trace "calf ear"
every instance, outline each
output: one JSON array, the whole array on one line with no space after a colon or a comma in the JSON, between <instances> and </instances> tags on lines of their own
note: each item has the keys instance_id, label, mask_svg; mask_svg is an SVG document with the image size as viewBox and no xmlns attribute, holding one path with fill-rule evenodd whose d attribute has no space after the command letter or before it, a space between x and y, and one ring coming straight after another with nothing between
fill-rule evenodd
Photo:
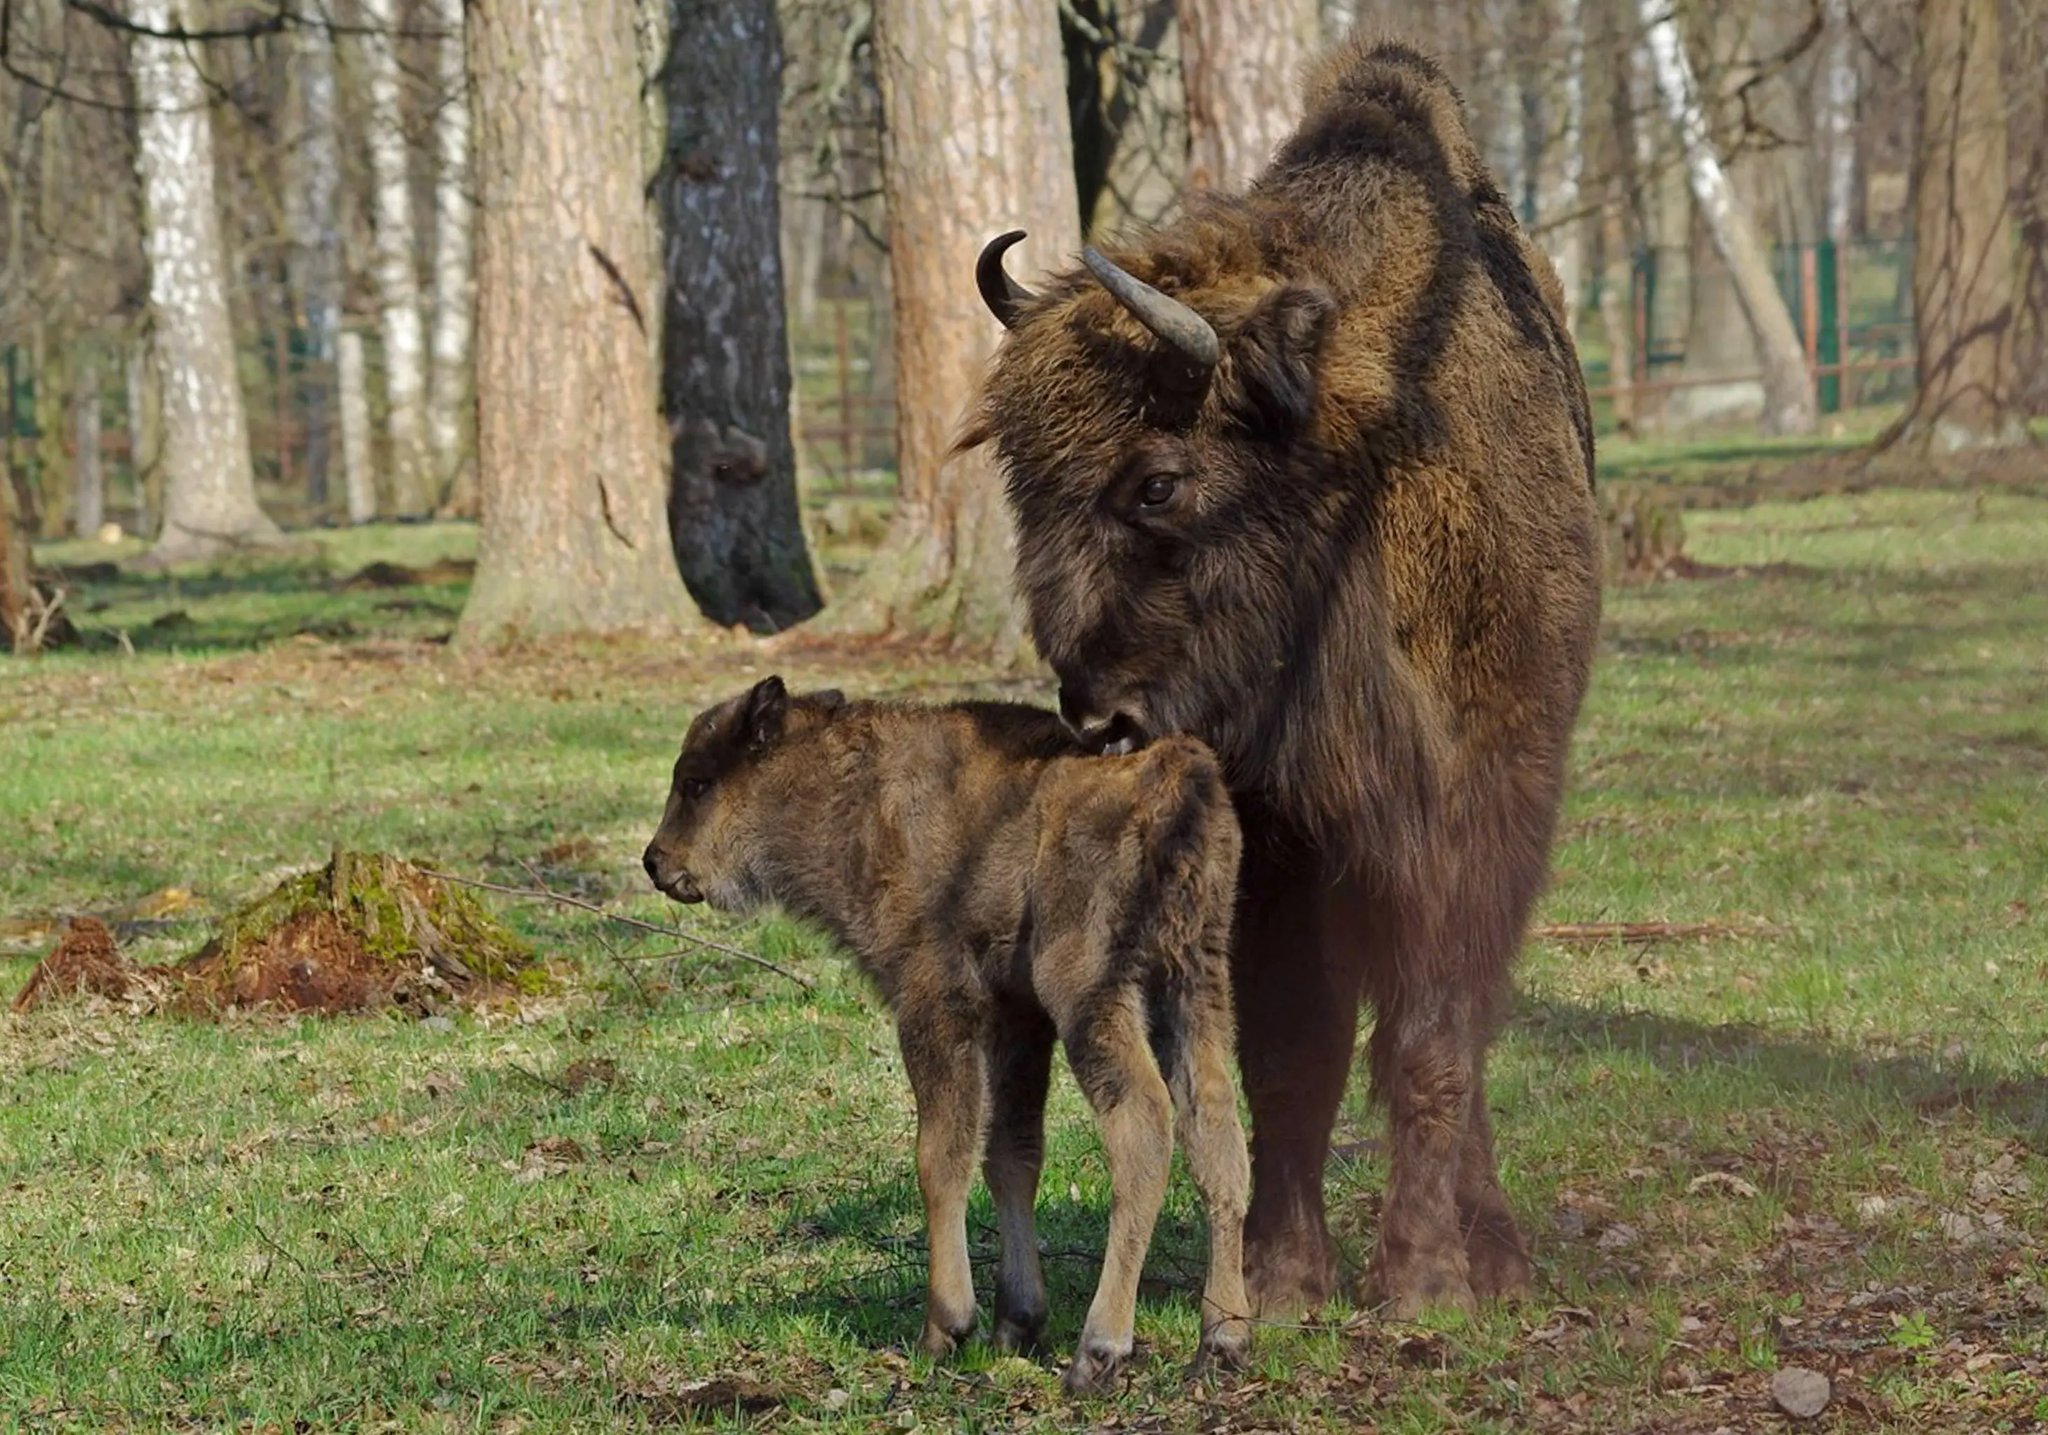
<instances>
[{"instance_id":1,"label":"calf ear","mask_svg":"<svg viewBox=\"0 0 2048 1435\"><path fill-rule=\"evenodd\" d=\"M1230 377L1224 400L1257 436L1276 439L1288 438L1310 426L1318 393L1318 362L1322 343L1336 312L1335 300L1322 284L1308 280L1280 285L1261 299L1228 346Z\"/></svg>"},{"instance_id":2,"label":"calf ear","mask_svg":"<svg viewBox=\"0 0 2048 1435\"><path fill-rule=\"evenodd\" d=\"M759 752L781 737L787 713L789 697L785 684L779 675L773 675L762 680L751 689L743 707L740 726L741 739L748 749Z\"/></svg>"}]
</instances>

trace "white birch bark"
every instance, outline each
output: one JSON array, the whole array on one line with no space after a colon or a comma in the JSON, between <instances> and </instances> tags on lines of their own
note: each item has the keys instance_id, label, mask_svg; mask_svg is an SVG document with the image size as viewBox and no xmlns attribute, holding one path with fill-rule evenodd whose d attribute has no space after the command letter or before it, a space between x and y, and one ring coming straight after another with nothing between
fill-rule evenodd
<instances>
[{"instance_id":1,"label":"white birch bark","mask_svg":"<svg viewBox=\"0 0 2048 1435\"><path fill-rule=\"evenodd\" d=\"M1586 220L1580 214L1585 162L1585 61L1584 0L1561 0L1566 63L1562 77L1563 119L1559 175L1552 208L1557 221L1553 228L1552 256L1566 301L1566 329L1576 339L1579 310L1582 301Z\"/></svg>"},{"instance_id":2,"label":"white birch bark","mask_svg":"<svg viewBox=\"0 0 2048 1435\"><path fill-rule=\"evenodd\" d=\"M1797 331L1777 290L1751 220L1713 148L1699 100L1698 89L1667 0L1637 0L1661 97L1679 137L1691 187L1714 247L1731 275L1738 301L1754 337L1760 362L1765 403L1760 427L1767 434L1807 433L1816 428L1818 403Z\"/></svg>"},{"instance_id":3,"label":"white birch bark","mask_svg":"<svg viewBox=\"0 0 2048 1435\"><path fill-rule=\"evenodd\" d=\"M433 320L428 425L436 482L448 488L450 509L473 514L476 505L473 468L468 464L463 419L468 380L473 293L470 234L469 117L462 0L429 0L428 12L442 33L436 44L441 105L435 122L436 175L433 280Z\"/></svg>"},{"instance_id":4,"label":"white birch bark","mask_svg":"<svg viewBox=\"0 0 2048 1435\"><path fill-rule=\"evenodd\" d=\"M371 432L362 335L351 330L344 330L337 335L337 385L347 516L351 526L374 521L378 509L371 457Z\"/></svg>"},{"instance_id":5,"label":"white birch bark","mask_svg":"<svg viewBox=\"0 0 2048 1435\"><path fill-rule=\"evenodd\" d=\"M1855 57L1855 39L1848 13L1847 0L1824 0L1824 16L1829 34L1820 89L1820 128L1826 161L1825 233L1839 244L1848 238L1853 209L1856 154L1854 126L1859 80Z\"/></svg>"},{"instance_id":6,"label":"white birch bark","mask_svg":"<svg viewBox=\"0 0 2048 1435\"><path fill-rule=\"evenodd\" d=\"M429 460L425 432L424 336L419 288L414 259L415 241L395 39L396 0L362 0L370 97L368 141L373 176L375 257L373 270L382 336L390 461L389 495L392 513L400 517L427 513Z\"/></svg>"},{"instance_id":7,"label":"white birch bark","mask_svg":"<svg viewBox=\"0 0 2048 1435\"><path fill-rule=\"evenodd\" d=\"M162 401L165 510L162 531L150 557L159 564L209 556L246 544L277 541L282 535L256 502L244 401L236 374L234 343L226 297L221 229L215 197L212 135L202 78L186 46L145 32L166 30L183 17L167 0L133 0L128 14L138 29L128 37L138 108L137 162L143 195L144 236Z\"/></svg>"},{"instance_id":8,"label":"white birch bark","mask_svg":"<svg viewBox=\"0 0 2048 1435\"><path fill-rule=\"evenodd\" d=\"M83 539L96 537L105 519L103 463L101 452L101 393L99 357L94 348L86 347L77 355L73 376L74 491L73 532Z\"/></svg>"}]
</instances>

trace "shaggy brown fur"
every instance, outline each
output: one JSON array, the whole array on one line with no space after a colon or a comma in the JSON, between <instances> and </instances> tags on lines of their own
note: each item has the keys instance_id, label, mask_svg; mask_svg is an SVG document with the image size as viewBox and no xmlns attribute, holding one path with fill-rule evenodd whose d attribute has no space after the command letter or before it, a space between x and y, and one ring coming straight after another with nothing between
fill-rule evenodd
<instances>
[{"instance_id":1,"label":"shaggy brown fur","mask_svg":"<svg viewBox=\"0 0 2048 1435\"><path fill-rule=\"evenodd\" d=\"M1374 1005L1371 1070L1392 1122L1391 1164L1373 1285L1395 1313L1527 1289L1531 1267L1496 1177L1482 1073L1508 971L1545 872L1572 728L1597 641L1600 560L1588 406L1555 278L1482 168L1453 89L1433 62L1401 44L1356 41L1327 56L1309 80L1307 117L1248 193L1198 199L1179 221L1109 253L1114 262L1208 321L1221 350L1212 368L1169 345L1084 269L995 307L1012 325L965 443L994 442L1017 521L1017 579L1037 646L1061 677L1063 709L1085 737L1109 747L1163 732L1201 735L1223 759L1245 829L1246 855L1234 972L1253 1139L1254 1195L1245 1233L1254 1306L1276 1311L1319 1302L1334 1286L1321 1186L1328 1136L1347 1079L1358 1002Z\"/></svg>"},{"instance_id":2,"label":"shaggy brown fur","mask_svg":"<svg viewBox=\"0 0 2048 1435\"><path fill-rule=\"evenodd\" d=\"M1074 1390L1103 1386L1131 1350L1136 1284L1167 1182L1174 1112L1209 1219L1211 1249L1199 1362L1240 1363L1249 1343L1240 1241L1250 1171L1229 1068L1232 1022L1228 958L1239 849L1237 824L1214 756L1191 738L1162 743L1133 758L1086 757L1053 713L986 702L931 708L848 702L834 692L791 698L776 677L696 718L679 757L664 819L644 858L654 885L674 897L741 913L772 903L821 924L855 954L894 1012L918 1115L918 1169L931 1243L925 1349L945 1354L974 1327L976 1312L964 1231L967 1192L989 1114L985 1174L998 1210L1001 1239L995 1338L1006 1349L1036 1343L1047 1314L1032 1219L1054 1035L1100 1120L1112 1184L1109 1240L1102 1274L1067 1381Z\"/></svg>"}]
</instances>

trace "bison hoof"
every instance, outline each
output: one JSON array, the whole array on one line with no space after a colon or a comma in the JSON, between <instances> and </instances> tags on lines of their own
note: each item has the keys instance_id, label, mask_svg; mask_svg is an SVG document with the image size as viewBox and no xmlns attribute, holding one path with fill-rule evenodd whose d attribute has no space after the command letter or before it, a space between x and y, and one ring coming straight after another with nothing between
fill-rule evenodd
<instances>
[{"instance_id":1,"label":"bison hoof","mask_svg":"<svg viewBox=\"0 0 2048 1435\"><path fill-rule=\"evenodd\" d=\"M1510 1217L1504 1224L1483 1219L1471 1226L1466 1241L1469 1285L1474 1295L1481 1300L1518 1300L1528 1298L1533 1292L1533 1265Z\"/></svg>"},{"instance_id":2,"label":"bison hoof","mask_svg":"<svg viewBox=\"0 0 2048 1435\"><path fill-rule=\"evenodd\" d=\"M1132 1341L1127 1337L1120 1341L1092 1335L1084 1331L1080 1344L1063 1377L1063 1386L1069 1396L1081 1396L1105 1393L1113 1387L1122 1368L1132 1349Z\"/></svg>"},{"instance_id":3,"label":"bison hoof","mask_svg":"<svg viewBox=\"0 0 2048 1435\"><path fill-rule=\"evenodd\" d=\"M1455 1256L1432 1260L1411 1259L1392 1267L1383 1262L1375 1266L1362 1283L1361 1295L1365 1302L1376 1306L1385 1318L1396 1321L1415 1321L1430 1313L1452 1310L1471 1314L1478 1307L1460 1250Z\"/></svg>"},{"instance_id":4,"label":"bison hoof","mask_svg":"<svg viewBox=\"0 0 2048 1435\"><path fill-rule=\"evenodd\" d=\"M1189 1371L1189 1379L1199 1379L1213 1373L1241 1371L1248 1363L1251 1341L1250 1321L1234 1318L1219 1322L1205 1330Z\"/></svg>"},{"instance_id":5,"label":"bison hoof","mask_svg":"<svg viewBox=\"0 0 2048 1435\"><path fill-rule=\"evenodd\" d=\"M1291 1320L1317 1310L1336 1293L1336 1258L1326 1237L1297 1236L1292 1239L1247 1244L1245 1278L1252 1315L1265 1320Z\"/></svg>"}]
</instances>

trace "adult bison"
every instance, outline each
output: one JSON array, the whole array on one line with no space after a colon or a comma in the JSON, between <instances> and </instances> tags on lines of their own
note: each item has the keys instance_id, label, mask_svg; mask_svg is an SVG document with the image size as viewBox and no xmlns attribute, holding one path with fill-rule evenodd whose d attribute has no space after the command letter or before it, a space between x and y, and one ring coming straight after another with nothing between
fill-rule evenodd
<instances>
[{"instance_id":1,"label":"adult bison","mask_svg":"<svg viewBox=\"0 0 2048 1435\"><path fill-rule=\"evenodd\" d=\"M1006 235L987 246L976 273L984 299L1009 330L965 443L994 442L1018 529L1016 574L1036 645L1058 673L1067 720L1105 748L1176 730L1201 735L1224 757L1246 836L1235 980L1240 1054L1253 1120L1254 1195L1245 1227L1254 1306L1268 1313L1319 1303L1336 1279L1320 1189L1329 1137L1348 1076L1361 995L1377 1013L1369 1050L1374 1091L1390 1110L1391 1162L1371 1286L1395 1315L1527 1289L1530 1261L1499 1185L1483 1088L1483 1065L1529 908L1544 879L1569 742L1596 641L1600 573L1588 405L1553 271L1526 239L1474 150L1456 92L1433 62L1401 44L1355 42L1328 55L1308 79L1306 118L1246 194L1196 199L1182 219L1029 293L1002 272Z\"/></svg>"}]
</instances>

